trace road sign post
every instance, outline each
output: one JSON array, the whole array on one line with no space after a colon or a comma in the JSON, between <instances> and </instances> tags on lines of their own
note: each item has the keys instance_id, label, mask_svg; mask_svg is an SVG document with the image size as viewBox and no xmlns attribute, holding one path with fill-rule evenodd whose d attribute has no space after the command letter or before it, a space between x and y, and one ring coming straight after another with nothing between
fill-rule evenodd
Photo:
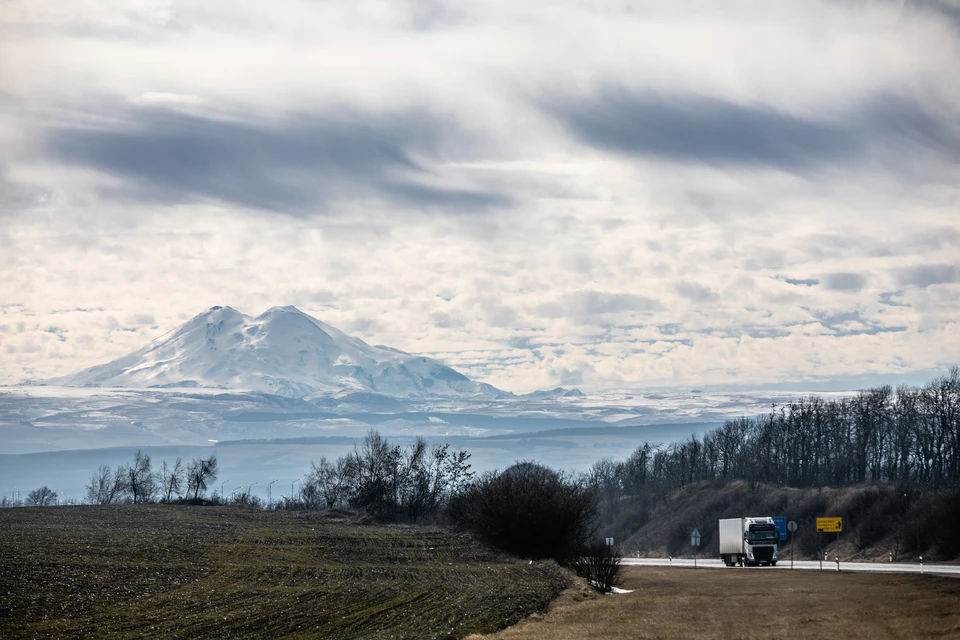
<instances>
[{"instance_id":1,"label":"road sign post","mask_svg":"<svg viewBox=\"0 0 960 640\"><path fill-rule=\"evenodd\" d=\"M795 568L794 567L794 555L795 537L795 533L798 527L797 523L791 520L787 524L787 528L790 533L791 539L791 569Z\"/></svg>"},{"instance_id":2,"label":"road sign post","mask_svg":"<svg viewBox=\"0 0 960 640\"><path fill-rule=\"evenodd\" d=\"M839 537L842 530L842 518L836 517L818 517L816 520L816 529L818 533L819 543L820 569L822 571L823 558L822 539L822 534L833 532L837 533L837 569L839 572Z\"/></svg>"},{"instance_id":3,"label":"road sign post","mask_svg":"<svg viewBox=\"0 0 960 640\"><path fill-rule=\"evenodd\" d=\"M698 529L694 529L691 535L691 546L694 547L695 553L695 562L694 566L697 567L697 561L698 549L700 545L701 541L701 535Z\"/></svg>"}]
</instances>

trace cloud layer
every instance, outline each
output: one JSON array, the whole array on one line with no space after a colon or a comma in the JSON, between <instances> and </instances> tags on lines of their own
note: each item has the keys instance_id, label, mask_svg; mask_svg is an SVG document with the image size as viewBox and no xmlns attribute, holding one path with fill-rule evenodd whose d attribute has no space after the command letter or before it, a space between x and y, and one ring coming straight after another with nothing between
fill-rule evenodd
<instances>
[{"instance_id":1,"label":"cloud layer","mask_svg":"<svg viewBox=\"0 0 960 640\"><path fill-rule=\"evenodd\" d=\"M830 385L924 375L960 361L960 186L960 85L952 81L960 61L959 8L954 2L752 3L669 2L552 4L412 2L313 3L290 0L188 3L169 0L66 3L36 0L6 3L0 14L0 342L0 384L60 375L132 351L208 306L224 303L254 315L273 305L292 304L366 340L443 358L471 376L517 392L561 384L588 387Z\"/></svg>"}]
</instances>

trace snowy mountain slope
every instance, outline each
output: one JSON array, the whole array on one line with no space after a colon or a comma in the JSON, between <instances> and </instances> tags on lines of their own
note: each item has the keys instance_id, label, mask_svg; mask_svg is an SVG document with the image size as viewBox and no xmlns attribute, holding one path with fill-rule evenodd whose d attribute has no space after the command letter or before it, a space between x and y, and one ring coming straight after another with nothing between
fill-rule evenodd
<instances>
[{"instance_id":1,"label":"snowy mountain slope","mask_svg":"<svg viewBox=\"0 0 960 640\"><path fill-rule=\"evenodd\" d=\"M494 399L513 395L486 384L474 382L441 362L386 347L374 347L310 316L291 306L272 308L254 319L228 307L215 307L198 315L170 334L163 336L142 349L114 361L46 382L54 385L139 388L162 387L208 387L258 391L292 397L321 393L360 391L404 398L443 397Z\"/></svg>"}]
</instances>

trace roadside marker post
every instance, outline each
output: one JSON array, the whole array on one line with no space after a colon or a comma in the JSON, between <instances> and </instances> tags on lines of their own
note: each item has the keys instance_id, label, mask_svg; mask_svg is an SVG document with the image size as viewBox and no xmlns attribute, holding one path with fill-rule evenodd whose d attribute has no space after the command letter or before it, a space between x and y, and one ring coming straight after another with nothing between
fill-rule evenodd
<instances>
[{"instance_id":1,"label":"roadside marker post","mask_svg":"<svg viewBox=\"0 0 960 640\"><path fill-rule=\"evenodd\" d=\"M791 569L795 568L794 567L794 555L795 537L795 533L798 527L797 523L791 520L787 524L787 528L790 533L791 539Z\"/></svg>"},{"instance_id":2,"label":"roadside marker post","mask_svg":"<svg viewBox=\"0 0 960 640\"><path fill-rule=\"evenodd\" d=\"M695 569L697 566L697 561L698 551L701 541L701 535L698 529L695 528L691 535L691 546L694 547L695 553Z\"/></svg>"}]
</instances>

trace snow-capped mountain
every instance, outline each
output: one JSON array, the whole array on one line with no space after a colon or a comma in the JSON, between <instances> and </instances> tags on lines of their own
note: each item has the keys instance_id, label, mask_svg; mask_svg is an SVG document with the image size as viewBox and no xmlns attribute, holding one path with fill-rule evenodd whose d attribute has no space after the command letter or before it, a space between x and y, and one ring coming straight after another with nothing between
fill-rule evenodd
<instances>
[{"instance_id":1,"label":"snow-capped mountain","mask_svg":"<svg viewBox=\"0 0 960 640\"><path fill-rule=\"evenodd\" d=\"M300 398L315 393L361 391L406 398L437 397L492 399L513 396L487 384L475 382L437 360L417 356L387 347L370 345L312 317L291 306L272 308L254 319L229 307L217 306L193 318L173 332L124 357L48 382L55 385L141 388L158 387L207 387L257 391Z\"/></svg>"}]
</instances>

